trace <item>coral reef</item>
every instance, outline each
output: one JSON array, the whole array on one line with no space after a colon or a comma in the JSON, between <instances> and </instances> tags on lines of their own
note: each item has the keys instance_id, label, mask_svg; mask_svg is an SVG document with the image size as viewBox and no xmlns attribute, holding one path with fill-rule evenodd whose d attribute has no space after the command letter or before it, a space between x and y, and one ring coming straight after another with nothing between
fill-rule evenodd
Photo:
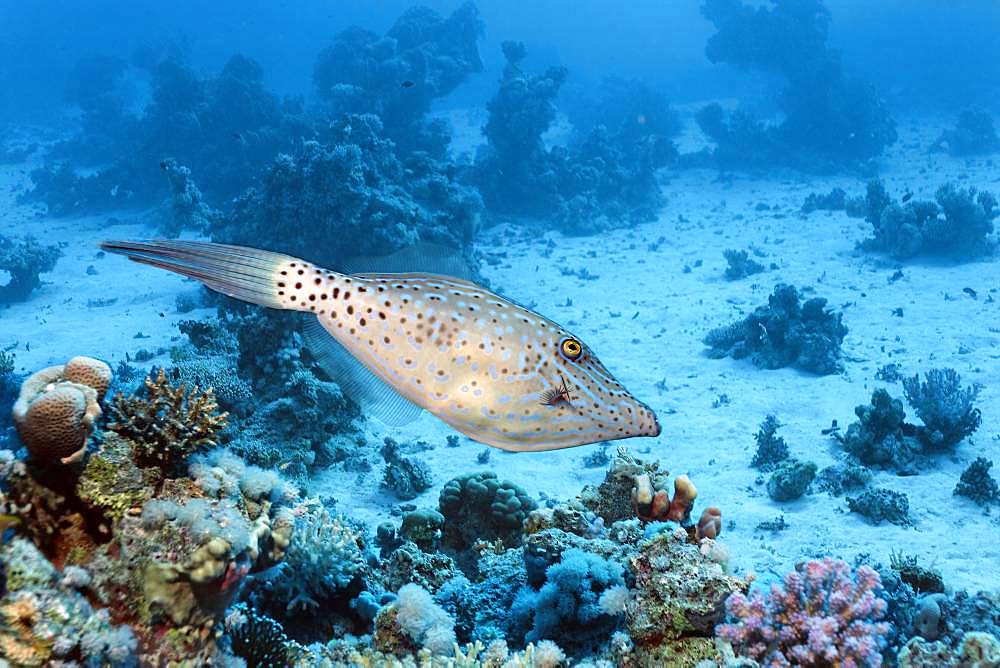
<instances>
[{"instance_id":1,"label":"coral reef","mask_svg":"<svg viewBox=\"0 0 1000 668\"><path fill-rule=\"evenodd\" d=\"M865 220L873 227L873 237L863 242L863 247L874 251L885 252L897 259L907 259L919 255L946 256L959 261L971 259L984 253L989 247L989 236L994 228L993 220L999 213L995 196L986 191L978 191L974 188L961 189L952 183L945 183L936 190L935 201L913 199L901 204L893 200L882 182L875 180L867 185Z\"/></svg>"},{"instance_id":2,"label":"coral reef","mask_svg":"<svg viewBox=\"0 0 1000 668\"><path fill-rule=\"evenodd\" d=\"M771 475L767 484L767 491L770 498L775 501L780 502L795 500L805 494L816 475L817 467L815 463L790 460L777 467Z\"/></svg>"},{"instance_id":3,"label":"coral reef","mask_svg":"<svg viewBox=\"0 0 1000 668\"><path fill-rule=\"evenodd\" d=\"M844 75L838 54L828 45L830 14L820 0L779 0L763 5L732 0L705 0L700 11L718 31L709 38L705 52L712 63L726 63L737 67L781 74L787 82L776 101L784 119L778 124L765 124L743 110L726 117L718 104L702 110L697 117L703 130L717 145L713 157L720 168L785 165L814 170L854 166L874 158L896 140L895 124L882 100L870 86Z\"/></svg>"},{"instance_id":4,"label":"coral reef","mask_svg":"<svg viewBox=\"0 0 1000 668\"><path fill-rule=\"evenodd\" d=\"M930 642L920 637L913 637L900 652L898 658L899 668L961 668L967 666L974 668L985 668L989 666L1000 665L1000 641L993 634L974 632L963 635L959 648L952 649L940 641Z\"/></svg>"},{"instance_id":5,"label":"coral reef","mask_svg":"<svg viewBox=\"0 0 1000 668\"><path fill-rule=\"evenodd\" d=\"M52 159L31 173L34 186L21 200L44 200L51 215L159 203L177 184L174 179L164 180L160 162L171 156L177 164L198 166L200 180L207 193L218 199L232 198L254 182L277 152L290 149L316 135L297 100L282 100L264 87L262 67L254 60L244 55L233 55L216 76L202 76L175 54L168 54L147 67L150 73L151 100L137 120L103 107L85 114L80 132L55 152ZM101 168L89 175L78 175L74 167L96 164ZM93 155L92 143L102 147L101 155ZM119 129L110 138L104 127ZM119 157L106 165L108 154Z\"/></svg>"},{"instance_id":6,"label":"coral reef","mask_svg":"<svg viewBox=\"0 0 1000 668\"><path fill-rule=\"evenodd\" d=\"M327 102L333 114L376 114L386 128L387 136L407 153L417 150L427 151L436 157L443 157L448 138L444 127L426 118L433 102L448 95L472 74L483 70L476 42L483 30L477 7L467 1L446 18L426 7L413 7L405 11L382 37L360 27L351 27L337 34L332 44L318 55L313 72L313 81L320 97Z\"/></svg>"},{"instance_id":7,"label":"coral reef","mask_svg":"<svg viewBox=\"0 0 1000 668\"><path fill-rule=\"evenodd\" d=\"M86 597L86 577L78 583L68 583L32 543L22 538L16 538L0 547L0 563L6 576L3 596L0 600L0 656L18 666L59 665L77 658L84 661L86 665L98 665L122 668L133 665L137 644L136 636L127 625L113 625L106 609L93 609Z\"/></svg>"},{"instance_id":8,"label":"coral reef","mask_svg":"<svg viewBox=\"0 0 1000 668\"><path fill-rule=\"evenodd\" d=\"M965 156L991 153L1000 149L1000 139L997 135L992 118L989 112L983 109L966 109L959 113L954 128L945 129L930 147L930 151L945 151L955 156Z\"/></svg>"},{"instance_id":9,"label":"coral reef","mask_svg":"<svg viewBox=\"0 0 1000 668\"><path fill-rule=\"evenodd\" d=\"M392 491L401 500L411 500L430 487L433 483L429 467L415 458L405 456L401 453L399 444L391 438L386 438L381 451L382 457L386 462L383 478L383 485Z\"/></svg>"},{"instance_id":10,"label":"coral reef","mask_svg":"<svg viewBox=\"0 0 1000 668\"><path fill-rule=\"evenodd\" d=\"M750 465L765 472L772 471L790 457L789 449L783 438L777 435L777 430L781 426L776 417L769 414L761 424L755 438L757 448Z\"/></svg>"},{"instance_id":11,"label":"coral reef","mask_svg":"<svg viewBox=\"0 0 1000 668\"><path fill-rule=\"evenodd\" d=\"M914 407L924 426L917 433L927 450L934 451L951 449L974 432L981 423L980 409L973 407L981 388L975 385L962 388L960 375L952 368L927 370L923 382L918 375L903 380L904 393L908 402Z\"/></svg>"},{"instance_id":12,"label":"coral reef","mask_svg":"<svg viewBox=\"0 0 1000 668\"><path fill-rule=\"evenodd\" d=\"M748 597L739 592L726 599L726 612L734 621L718 626L719 637L732 641L737 654L771 665L825 666L838 662L842 665L881 666L881 650L890 625L882 621L888 605L880 596L882 588L879 573L868 566L861 566L853 574L848 563L828 557L803 563L784 577L784 586L774 585L767 596L756 591Z\"/></svg>"},{"instance_id":13,"label":"coral reef","mask_svg":"<svg viewBox=\"0 0 1000 668\"><path fill-rule=\"evenodd\" d=\"M815 297L802 302L799 291L793 286L778 284L768 300L768 305L759 307L742 320L710 331L703 340L710 350L709 355L715 358L730 356L736 359L749 357L755 366L768 369L790 366L821 375L835 373L841 369L841 344L849 329L842 323L842 314L826 310L827 299Z\"/></svg>"},{"instance_id":14,"label":"coral reef","mask_svg":"<svg viewBox=\"0 0 1000 668\"><path fill-rule=\"evenodd\" d=\"M132 441L136 447L136 456L141 464L158 466L171 475L182 471L186 459L190 454L213 447L218 443L218 432L226 428L228 413L219 413L212 389L201 390L196 385L189 390L185 383L173 388L167 379L164 369L160 368L155 379L151 375L145 379L144 394L126 397L120 393L116 395L109 409L110 422L107 428Z\"/></svg>"},{"instance_id":15,"label":"coral reef","mask_svg":"<svg viewBox=\"0 0 1000 668\"><path fill-rule=\"evenodd\" d=\"M31 375L22 384L18 398L13 407L13 418L19 436L34 459L42 464L69 463L80 460L85 452L88 440L94 429L96 419L102 414L101 403L111 381L111 368L102 361L83 356L73 358L65 364L46 368Z\"/></svg>"},{"instance_id":16,"label":"coral reef","mask_svg":"<svg viewBox=\"0 0 1000 668\"><path fill-rule=\"evenodd\" d=\"M326 134L329 142L306 141L297 152L278 155L264 175L261 186L242 195L233 203L233 210L212 228L213 241L264 247L308 259L324 266L339 267L350 257L387 255L421 240L460 250L472 241L482 203L475 190L460 184L452 168L422 152L408 157L401 156L392 141L385 137L382 121L376 115L349 115L333 120Z\"/></svg>"},{"instance_id":17,"label":"coral reef","mask_svg":"<svg viewBox=\"0 0 1000 668\"><path fill-rule=\"evenodd\" d=\"M499 541L506 546L515 546L520 543L523 523L528 514L537 507L536 502L521 488L512 482L498 479L495 472L467 473L444 484L439 499L439 509L445 519L442 538L444 547L459 551L467 549L477 541Z\"/></svg>"},{"instance_id":18,"label":"coral reef","mask_svg":"<svg viewBox=\"0 0 1000 668\"><path fill-rule=\"evenodd\" d=\"M884 521L903 526L912 524L909 512L909 501L906 494L882 488L864 490L858 497L846 497L847 504L850 511L862 515L870 524L877 525Z\"/></svg>"},{"instance_id":19,"label":"coral reef","mask_svg":"<svg viewBox=\"0 0 1000 668\"><path fill-rule=\"evenodd\" d=\"M737 280L765 271L765 267L761 264L750 258L748 250L741 250L727 249L723 253L728 265L724 273L725 278L730 281Z\"/></svg>"},{"instance_id":20,"label":"coral reef","mask_svg":"<svg viewBox=\"0 0 1000 668\"><path fill-rule=\"evenodd\" d=\"M41 286L39 274L51 272L62 253L57 246L44 246L31 237L18 238L0 234L0 273L3 282L0 286L0 305L26 300L34 290Z\"/></svg>"},{"instance_id":21,"label":"coral reef","mask_svg":"<svg viewBox=\"0 0 1000 668\"><path fill-rule=\"evenodd\" d=\"M629 568L635 579L633 594L625 604L625 625L634 648L628 654L639 665L693 665L700 660L714 657L713 636L716 624L723 620L723 603L732 595L746 593L750 580L727 575L722 566L710 558L711 550L701 549L714 542L706 539L698 546L689 544L686 532L679 530L662 533L640 546L639 553L629 558Z\"/></svg>"},{"instance_id":22,"label":"coral reef","mask_svg":"<svg viewBox=\"0 0 1000 668\"><path fill-rule=\"evenodd\" d=\"M515 597L511 609L511 617L515 626L528 629L524 637L527 642L537 642L544 639L558 640L563 648L588 654L594 651L594 644L609 635L616 622L615 617L624 611L624 605L612 606L607 601L614 595L621 595L626 601L628 596L623 575L624 570L621 565L578 549L567 549L561 554L558 562L551 565L545 570L545 580L538 589L526 585Z\"/></svg>"},{"instance_id":23,"label":"coral reef","mask_svg":"<svg viewBox=\"0 0 1000 668\"><path fill-rule=\"evenodd\" d=\"M992 466L993 462L983 457L978 457L965 469L961 475L959 483L955 487L954 494L967 497L981 506L1000 499L1000 487L995 479L989 474L989 470Z\"/></svg>"},{"instance_id":24,"label":"coral reef","mask_svg":"<svg viewBox=\"0 0 1000 668\"><path fill-rule=\"evenodd\" d=\"M892 398L886 390L879 388L873 392L870 403L857 406L854 411L859 420L849 425L845 435L835 435L845 451L867 465L889 466L901 473L916 472L917 456L923 449L915 437L915 428L904 421L906 416L901 400Z\"/></svg>"},{"instance_id":25,"label":"coral reef","mask_svg":"<svg viewBox=\"0 0 1000 668\"><path fill-rule=\"evenodd\" d=\"M655 171L673 161L677 151L670 138L679 129L672 111L662 98L638 82L613 79L605 81L602 101L583 111L578 127L568 146L546 147L543 137L558 116L554 101L568 74L564 67L552 67L540 74L526 74L521 66L528 52L522 42L503 42L502 47L506 64L497 94L487 105L489 115L483 130L488 145L477 156L474 175L489 211L502 216L521 216L553 220L560 229L570 234L586 234L654 219L662 201Z\"/></svg>"}]
</instances>

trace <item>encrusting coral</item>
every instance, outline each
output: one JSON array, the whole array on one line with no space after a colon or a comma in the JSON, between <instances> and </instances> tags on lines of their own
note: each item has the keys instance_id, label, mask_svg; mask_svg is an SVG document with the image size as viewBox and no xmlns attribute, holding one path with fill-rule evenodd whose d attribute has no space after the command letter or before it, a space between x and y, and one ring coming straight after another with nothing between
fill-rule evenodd
<instances>
[{"instance_id":1,"label":"encrusting coral","mask_svg":"<svg viewBox=\"0 0 1000 668\"><path fill-rule=\"evenodd\" d=\"M95 420L103 413L100 406L111 380L111 368L103 362L89 357L75 357L66 364L46 368L31 375L22 384L20 394L13 408L13 415L18 434L34 459L43 464L70 463L81 459L86 449L87 442L94 429Z\"/></svg>"},{"instance_id":2,"label":"encrusting coral","mask_svg":"<svg viewBox=\"0 0 1000 668\"><path fill-rule=\"evenodd\" d=\"M227 413L220 413L211 388L202 390L195 386L189 390L185 383L173 388L167 379L165 372L161 367L155 379L148 376L144 384L145 394L127 397L119 393L109 408L110 422L107 428L135 443L137 461L144 466L158 466L170 475L179 472L186 458L192 453L216 446L218 439L218 433L227 426Z\"/></svg>"}]
</instances>

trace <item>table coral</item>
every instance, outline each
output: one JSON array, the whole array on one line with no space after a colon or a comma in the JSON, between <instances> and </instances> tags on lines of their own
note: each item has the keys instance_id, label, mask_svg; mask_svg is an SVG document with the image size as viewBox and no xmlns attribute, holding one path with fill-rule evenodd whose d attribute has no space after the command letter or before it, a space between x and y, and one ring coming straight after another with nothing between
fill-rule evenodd
<instances>
[{"instance_id":1,"label":"table coral","mask_svg":"<svg viewBox=\"0 0 1000 668\"><path fill-rule=\"evenodd\" d=\"M22 385L19 396L13 407L13 415L18 434L34 459L43 464L61 463L65 464L77 461L83 456L89 437L93 431L95 420L102 414L101 403L111 381L111 370L105 362L87 357L75 357L66 364L45 368L29 376Z\"/></svg>"},{"instance_id":2,"label":"table coral","mask_svg":"<svg viewBox=\"0 0 1000 668\"><path fill-rule=\"evenodd\" d=\"M881 650L890 625L880 621L885 615L887 604L880 596L882 588L878 572L867 566L860 566L854 574L846 562L827 557L803 563L785 577L784 586L774 585L767 596L757 592L748 597L739 592L726 599L726 612L734 621L720 625L716 631L719 636L733 642L738 654L775 666L794 665L819 668L836 662L844 667L881 666Z\"/></svg>"}]
</instances>

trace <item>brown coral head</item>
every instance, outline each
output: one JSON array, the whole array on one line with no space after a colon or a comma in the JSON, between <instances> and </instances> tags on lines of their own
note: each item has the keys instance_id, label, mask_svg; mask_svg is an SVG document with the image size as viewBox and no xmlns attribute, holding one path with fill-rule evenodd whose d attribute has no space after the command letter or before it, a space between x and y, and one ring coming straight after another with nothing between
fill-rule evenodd
<instances>
[{"instance_id":1,"label":"brown coral head","mask_svg":"<svg viewBox=\"0 0 1000 668\"><path fill-rule=\"evenodd\" d=\"M671 501L667 512L666 519L677 522L682 523L686 522L690 517L690 513L697 495L697 491L692 481L685 475L679 475L674 482L674 495Z\"/></svg>"},{"instance_id":2,"label":"brown coral head","mask_svg":"<svg viewBox=\"0 0 1000 668\"><path fill-rule=\"evenodd\" d=\"M714 539L721 533L722 524L721 523L721 510L716 507L708 507L703 512L697 526L697 537L699 540L703 538Z\"/></svg>"},{"instance_id":3,"label":"brown coral head","mask_svg":"<svg viewBox=\"0 0 1000 668\"><path fill-rule=\"evenodd\" d=\"M84 356L77 356L68 361L63 370L63 378L68 381L88 386L96 390L98 402L102 401L110 385L112 378L111 368L103 361Z\"/></svg>"}]
</instances>

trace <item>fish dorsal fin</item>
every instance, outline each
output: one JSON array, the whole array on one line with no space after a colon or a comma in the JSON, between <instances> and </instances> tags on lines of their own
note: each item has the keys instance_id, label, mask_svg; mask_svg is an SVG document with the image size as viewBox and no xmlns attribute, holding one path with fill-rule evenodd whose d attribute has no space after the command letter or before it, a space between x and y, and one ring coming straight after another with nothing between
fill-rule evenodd
<instances>
[{"instance_id":1,"label":"fish dorsal fin","mask_svg":"<svg viewBox=\"0 0 1000 668\"><path fill-rule=\"evenodd\" d=\"M361 363L326 330L317 318L308 318L304 330L304 336L307 346L321 368L340 386L343 393L361 407L365 414L375 417L389 426L402 426L417 419L422 409L401 395Z\"/></svg>"},{"instance_id":2,"label":"fish dorsal fin","mask_svg":"<svg viewBox=\"0 0 1000 668\"><path fill-rule=\"evenodd\" d=\"M351 258L343 266L344 273L355 275L417 273L441 275L470 281L474 278L472 268L460 251L439 245L421 242L386 256L367 256Z\"/></svg>"}]
</instances>

